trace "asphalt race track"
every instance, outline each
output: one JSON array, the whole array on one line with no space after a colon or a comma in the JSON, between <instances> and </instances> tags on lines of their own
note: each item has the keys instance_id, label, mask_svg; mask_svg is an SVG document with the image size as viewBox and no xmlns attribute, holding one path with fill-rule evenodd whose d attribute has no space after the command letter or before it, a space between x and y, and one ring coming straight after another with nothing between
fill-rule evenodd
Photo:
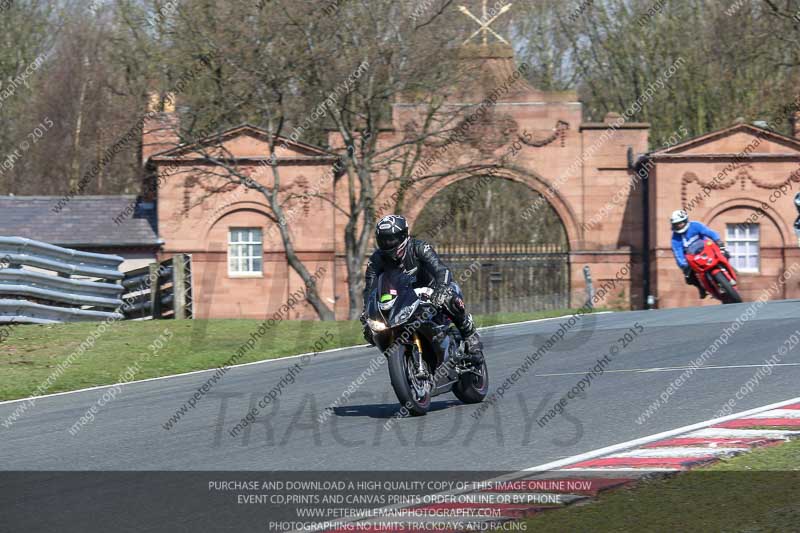
<instances>
[{"instance_id":1,"label":"asphalt race track","mask_svg":"<svg viewBox=\"0 0 800 533\"><path fill-rule=\"evenodd\" d=\"M361 374L378 352L365 346L318 355L304 368L252 425L233 438L229 432L256 402L283 380L297 358L233 368L169 431L162 426L211 374L202 373L125 385L118 397L100 410L94 421L72 436L68 430L104 392L100 389L43 398L10 428L1 428L0 467L4 470L193 470L248 471L275 470L482 470L505 471L529 468L572 455L712 418L800 325L800 301L772 302L753 312L706 363L683 382L648 420L637 424L637 417L668 388L669 384L753 304L607 314L584 317L505 392L503 398L479 417L473 416L479 406L461 404L451 394L435 397L432 411L425 417L393 419L399 408L383 365L322 424L317 417ZM483 330L493 390L558 329L564 318ZM800 348L791 349L753 391L736 402L734 413L796 396L800 374ZM641 332L614 356L606 371L593 379L583 398L571 400L563 413L542 426L536 421L578 382L633 327ZM0 420L5 420L19 403L0 404Z\"/></svg>"}]
</instances>

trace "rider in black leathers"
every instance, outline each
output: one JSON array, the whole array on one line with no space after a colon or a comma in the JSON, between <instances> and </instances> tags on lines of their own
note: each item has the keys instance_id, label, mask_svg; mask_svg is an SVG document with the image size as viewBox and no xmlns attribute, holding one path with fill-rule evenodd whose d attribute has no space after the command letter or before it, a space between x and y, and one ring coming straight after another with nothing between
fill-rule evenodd
<instances>
[{"instance_id":1,"label":"rider in black leathers","mask_svg":"<svg viewBox=\"0 0 800 533\"><path fill-rule=\"evenodd\" d=\"M437 307L447 313L460 332L465 342L465 352L474 364L481 364L483 360L483 346L471 315L466 312L462 294L450 271L441 260L431 245L425 241L409 237L408 226L405 218L398 215L387 215L377 223L375 232L378 248L370 257L366 268L364 298L365 303L375 280L380 273L398 268L415 278L414 288L429 287L434 289L430 300ZM362 311L362 322L364 326L364 337L370 344L374 344L371 333Z\"/></svg>"}]
</instances>

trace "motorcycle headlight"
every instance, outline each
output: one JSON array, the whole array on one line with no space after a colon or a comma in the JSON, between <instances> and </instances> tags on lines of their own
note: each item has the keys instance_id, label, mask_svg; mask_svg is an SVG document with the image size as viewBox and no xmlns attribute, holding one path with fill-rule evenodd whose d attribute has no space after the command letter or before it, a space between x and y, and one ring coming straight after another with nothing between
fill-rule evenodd
<instances>
[{"instance_id":1,"label":"motorcycle headlight","mask_svg":"<svg viewBox=\"0 0 800 533\"><path fill-rule=\"evenodd\" d=\"M399 324L403 323L408 320L417 308L420 301L418 301L413 304L405 307L398 313L394 321L395 324Z\"/></svg>"},{"instance_id":2,"label":"motorcycle headlight","mask_svg":"<svg viewBox=\"0 0 800 533\"><path fill-rule=\"evenodd\" d=\"M371 330L378 332L383 331L387 329L387 327L383 322L376 320L371 319L367 319L367 323Z\"/></svg>"}]
</instances>

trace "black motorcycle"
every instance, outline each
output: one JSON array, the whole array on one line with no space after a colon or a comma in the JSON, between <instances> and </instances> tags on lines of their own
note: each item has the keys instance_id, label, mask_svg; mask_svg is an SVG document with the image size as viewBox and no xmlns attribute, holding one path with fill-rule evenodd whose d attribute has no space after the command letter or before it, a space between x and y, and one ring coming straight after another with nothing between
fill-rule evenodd
<instances>
[{"instance_id":1,"label":"black motorcycle","mask_svg":"<svg viewBox=\"0 0 800 533\"><path fill-rule=\"evenodd\" d=\"M447 315L439 311L429 300L431 288L412 288L413 278L398 270L381 274L376 281L367 302L366 317L376 345L387 357L391 383L399 401L413 415L423 415L429 410L432 397L452 391L463 403L480 403L488 393L488 370L485 362L478 367L472 364L464 354L463 340L458 330Z\"/></svg>"}]
</instances>

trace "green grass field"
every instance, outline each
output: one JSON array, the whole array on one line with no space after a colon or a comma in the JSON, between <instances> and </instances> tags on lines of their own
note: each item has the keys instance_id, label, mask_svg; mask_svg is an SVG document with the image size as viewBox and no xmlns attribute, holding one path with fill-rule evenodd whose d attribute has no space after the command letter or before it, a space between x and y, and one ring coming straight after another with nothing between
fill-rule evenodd
<instances>
[{"instance_id":1,"label":"green grass field","mask_svg":"<svg viewBox=\"0 0 800 533\"><path fill-rule=\"evenodd\" d=\"M116 323L96 340L94 346L75 358L73 362L44 393L52 393L120 382L122 374L134 363L140 368L135 373L135 380L216 367L227 361L258 327L259 320L191 320L187 321L144 321ZM0 342L0 401L30 396L56 369L57 365L69 356L98 329L98 323L51 325L20 325L11 329L9 336ZM321 322L317 321L285 321L276 324L236 363L245 363L314 351L315 343L325 349L363 344L361 325L356 321ZM570 314L568 310L528 313L506 313L475 317L479 327ZM149 347L162 335L167 340L155 356Z\"/></svg>"},{"instance_id":2,"label":"green grass field","mask_svg":"<svg viewBox=\"0 0 800 533\"><path fill-rule=\"evenodd\" d=\"M714 532L747 533L800 531L800 439L776 446L756 449L743 455L723 460L707 467L697 469L667 478L657 478L604 494L597 501L544 513L527 521L527 530L539 532Z\"/></svg>"}]
</instances>

